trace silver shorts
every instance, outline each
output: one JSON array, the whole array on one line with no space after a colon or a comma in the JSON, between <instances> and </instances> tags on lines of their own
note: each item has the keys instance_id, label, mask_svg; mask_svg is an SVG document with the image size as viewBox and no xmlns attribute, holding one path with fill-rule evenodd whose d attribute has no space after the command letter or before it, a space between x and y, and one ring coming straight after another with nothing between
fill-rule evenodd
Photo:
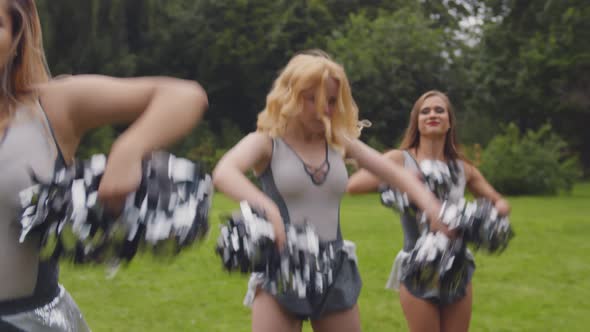
<instances>
[{"instance_id":1,"label":"silver shorts","mask_svg":"<svg viewBox=\"0 0 590 332\"><path fill-rule=\"evenodd\" d=\"M29 332L89 332L90 330L75 302L66 290L60 284L59 289L59 294L49 303L41 307L28 311L15 314L0 316L0 320L4 323L13 325L15 329L20 329Z\"/></svg>"}]
</instances>

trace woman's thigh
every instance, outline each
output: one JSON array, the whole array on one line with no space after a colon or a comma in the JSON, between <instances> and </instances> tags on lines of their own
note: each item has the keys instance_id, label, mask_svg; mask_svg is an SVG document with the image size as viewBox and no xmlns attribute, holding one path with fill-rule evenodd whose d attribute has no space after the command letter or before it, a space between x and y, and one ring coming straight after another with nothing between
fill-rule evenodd
<instances>
[{"instance_id":1,"label":"woman's thigh","mask_svg":"<svg viewBox=\"0 0 590 332\"><path fill-rule=\"evenodd\" d=\"M468 331L469 327L472 310L472 286L471 282L467 287L465 296L458 301L448 305L443 306L441 310L441 332L464 332Z\"/></svg>"},{"instance_id":2,"label":"woman's thigh","mask_svg":"<svg viewBox=\"0 0 590 332\"><path fill-rule=\"evenodd\" d=\"M252 331L257 332L274 332L278 331L293 332L297 332L301 331L301 321L284 310L272 295L263 290L259 289L254 299L252 306Z\"/></svg>"},{"instance_id":3,"label":"woman's thigh","mask_svg":"<svg viewBox=\"0 0 590 332\"><path fill-rule=\"evenodd\" d=\"M440 314L438 305L426 300L417 297L410 293L405 286L401 285L399 295L402 308L408 324L409 332L440 332Z\"/></svg>"},{"instance_id":4,"label":"woman's thigh","mask_svg":"<svg viewBox=\"0 0 590 332\"><path fill-rule=\"evenodd\" d=\"M356 303L352 308L345 310L331 313L320 319L311 322L314 332L329 332L333 331L346 332L361 332L359 308Z\"/></svg>"}]
</instances>

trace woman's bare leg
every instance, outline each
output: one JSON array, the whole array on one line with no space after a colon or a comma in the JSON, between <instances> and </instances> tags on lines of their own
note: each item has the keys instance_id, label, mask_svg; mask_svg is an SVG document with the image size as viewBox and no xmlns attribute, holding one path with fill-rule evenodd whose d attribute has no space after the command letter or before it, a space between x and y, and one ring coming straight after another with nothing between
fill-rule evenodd
<instances>
[{"instance_id":1,"label":"woman's bare leg","mask_svg":"<svg viewBox=\"0 0 590 332\"><path fill-rule=\"evenodd\" d=\"M399 295L402 308L408 324L409 332L440 332L440 314L438 306L426 300L418 298L413 295L401 284Z\"/></svg>"},{"instance_id":2,"label":"woman's bare leg","mask_svg":"<svg viewBox=\"0 0 590 332\"><path fill-rule=\"evenodd\" d=\"M311 322L314 332L331 332L335 331L342 332L359 332L361 331L359 310L358 305L354 305L352 308L342 311L331 313L323 318Z\"/></svg>"},{"instance_id":3,"label":"woman's bare leg","mask_svg":"<svg viewBox=\"0 0 590 332\"><path fill-rule=\"evenodd\" d=\"M472 310L472 287L471 283L467 286L466 295L461 300L449 305L443 306L441 310L441 332L468 332Z\"/></svg>"},{"instance_id":4,"label":"woman's bare leg","mask_svg":"<svg viewBox=\"0 0 590 332\"><path fill-rule=\"evenodd\" d=\"M297 319L292 315L285 311L275 299L269 293L259 289L254 299L252 306L252 332L274 332L278 331L293 332L300 332L302 326L301 321Z\"/></svg>"}]
</instances>

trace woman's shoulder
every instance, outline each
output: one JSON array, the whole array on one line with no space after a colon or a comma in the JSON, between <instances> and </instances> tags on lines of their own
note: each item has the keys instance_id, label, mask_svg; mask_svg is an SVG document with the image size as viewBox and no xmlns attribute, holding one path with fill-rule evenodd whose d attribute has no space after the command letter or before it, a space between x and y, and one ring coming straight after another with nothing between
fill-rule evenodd
<instances>
[{"instance_id":1,"label":"woman's shoulder","mask_svg":"<svg viewBox=\"0 0 590 332\"><path fill-rule=\"evenodd\" d=\"M272 143L274 139L271 135L265 132L259 131L254 131L249 133L243 138L246 139L253 140L259 143L264 144L272 144Z\"/></svg>"},{"instance_id":2,"label":"woman's shoulder","mask_svg":"<svg viewBox=\"0 0 590 332\"><path fill-rule=\"evenodd\" d=\"M254 131L247 134L238 145L244 145L248 147L247 149L242 148L240 153L244 153L258 156L256 161L253 166L253 169L256 176L260 176L267 169L273 154L274 147L273 138L267 133L260 131Z\"/></svg>"},{"instance_id":3,"label":"woman's shoulder","mask_svg":"<svg viewBox=\"0 0 590 332\"><path fill-rule=\"evenodd\" d=\"M247 145L254 147L263 151L265 156L269 156L272 154L273 146L273 141L276 140L267 133L259 131L253 131L246 135L241 141L247 141L250 143Z\"/></svg>"},{"instance_id":4,"label":"woman's shoulder","mask_svg":"<svg viewBox=\"0 0 590 332\"><path fill-rule=\"evenodd\" d=\"M472 164L469 160L461 159L456 159L458 160L458 164L462 166L463 172L468 183L470 179L471 179L479 173L479 171L476 166Z\"/></svg>"}]
</instances>

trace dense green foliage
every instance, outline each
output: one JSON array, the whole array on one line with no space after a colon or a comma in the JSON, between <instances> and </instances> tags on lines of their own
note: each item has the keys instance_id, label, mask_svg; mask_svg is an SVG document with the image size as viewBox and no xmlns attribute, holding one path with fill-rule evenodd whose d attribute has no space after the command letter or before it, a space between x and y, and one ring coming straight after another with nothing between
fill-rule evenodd
<instances>
[{"instance_id":1,"label":"dense green foliage","mask_svg":"<svg viewBox=\"0 0 590 332\"><path fill-rule=\"evenodd\" d=\"M590 133L584 126L590 121L590 7L586 0L471 0L425 1L297 0L66 0L58 1L38 0L48 61L53 74L99 73L119 76L170 75L197 80L207 89L211 106L204 123L173 151L214 163L223 152L245 133L254 129L256 114L263 108L266 95L277 72L295 52L310 48L323 48L346 67L362 117L371 120L375 126L364 131L362 138L376 147L389 147L398 141L407 123L410 109L415 99L428 89L439 89L449 94L457 111L460 123L459 130L463 143L486 145L506 123L515 122L522 133L550 121L556 132L566 140L588 170L590 166ZM85 155L98 151L106 152L113 139L123 128L97 131L84 140L80 154Z\"/></svg>"},{"instance_id":2,"label":"dense green foliage","mask_svg":"<svg viewBox=\"0 0 590 332\"><path fill-rule=\"evenodd\" d=\"M536 131L529 130L521 136L516 125L510 124L503 133L494 137L482 155L482 162L481 171L497 190L503 193L512 195L523 194L555 194L561 190L570 191L579 175L578 159L569 155L566 144L561 137L552 132L550 125L546 124Z\"/></svg>"}]
</instances>

